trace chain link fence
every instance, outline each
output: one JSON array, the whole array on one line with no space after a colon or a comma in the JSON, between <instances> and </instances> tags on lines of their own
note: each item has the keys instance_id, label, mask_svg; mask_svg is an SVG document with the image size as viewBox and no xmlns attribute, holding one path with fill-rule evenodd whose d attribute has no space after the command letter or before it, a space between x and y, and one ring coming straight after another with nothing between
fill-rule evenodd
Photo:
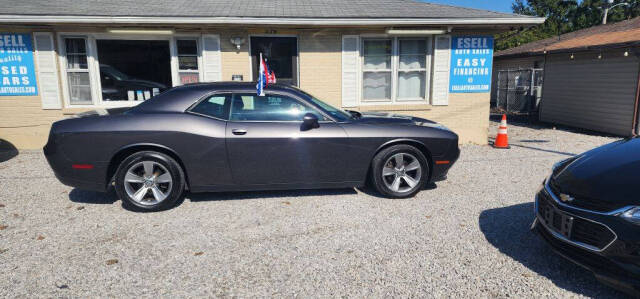
<instances>
[{"instance_id":1,"label":"chain link fence","mask_svg":"<svg viewBox=\"0 0 640 299\"><path fill-rule=\"evenodd\" d=\"M538 107L542 93L543 69L524 69L520 70L498 70L496 101L494 111L497 113L520 114L526 114L530 115L538 111Z\"/></svg>"}]
</instances>

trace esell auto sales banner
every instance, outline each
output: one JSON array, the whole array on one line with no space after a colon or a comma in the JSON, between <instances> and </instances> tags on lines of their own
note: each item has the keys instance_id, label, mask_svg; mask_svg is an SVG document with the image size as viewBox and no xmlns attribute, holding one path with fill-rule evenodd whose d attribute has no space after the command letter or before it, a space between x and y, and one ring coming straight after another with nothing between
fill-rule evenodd
<instances>
[{"instance_id":1,"label":"esell auto sales banner","mask_svg":"<svg viewBox=\"0 0 640 299\"><path fill-rule=\"evenodd\" d=\"M492 36L461 36L452 38L451 55L450 84L450 93L472 93L489 92L491 83L494 41Z\"/></svg>"},{"instance_id":2,"label":"esell auto sales banner","mask_svg":"<svg viewBox=\"0 0 640 299\"><path fill-rule=\"evenodd\" d=\"M0 33L0 96L32 96L37 95L37 86L34 63L32 42L30 34Z\"/></svg>"}]
</instances>

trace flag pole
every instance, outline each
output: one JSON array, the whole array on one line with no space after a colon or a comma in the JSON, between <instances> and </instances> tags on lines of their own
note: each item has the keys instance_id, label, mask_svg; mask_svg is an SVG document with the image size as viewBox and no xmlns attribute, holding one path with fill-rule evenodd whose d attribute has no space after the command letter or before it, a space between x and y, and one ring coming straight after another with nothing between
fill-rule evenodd
<instances>
[{"instance_id":1,"label":"flag pole","mask_svg":"<svg viewBox=\"0 0 640 299\"><path fill-rule=\"evenodd\" d=\"M265 85L263 79L262 69L262 65L263 61L262 52L260 52L259 57L259 65L258 69L259 75L259 79L258 81L260 85L260 91L259 96L264 96L264 87Z\"/></svg>"}]
</instances>

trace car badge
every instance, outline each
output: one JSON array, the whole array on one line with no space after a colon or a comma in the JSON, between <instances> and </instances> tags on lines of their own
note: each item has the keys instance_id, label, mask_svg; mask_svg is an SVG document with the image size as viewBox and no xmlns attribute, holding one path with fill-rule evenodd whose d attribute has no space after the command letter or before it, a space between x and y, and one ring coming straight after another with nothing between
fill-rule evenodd
<instances>
[{"instance_id":1,"label":"car badge","mask_svg":"<svg viewBox=\"0 0 640 299\"><path fill-rule=\"evenodd\" d=\"M569 195L565 194L560 194L560 199L561 201L566 203L568 202L572 202L575 198Z\"/></svg>"}]
</instances>

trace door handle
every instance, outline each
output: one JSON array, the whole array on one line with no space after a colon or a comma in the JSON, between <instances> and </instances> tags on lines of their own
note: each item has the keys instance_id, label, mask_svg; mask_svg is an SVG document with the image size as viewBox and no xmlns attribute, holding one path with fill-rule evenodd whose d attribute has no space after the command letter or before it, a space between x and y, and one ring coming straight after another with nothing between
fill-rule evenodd
<instances>
[{"instance_id":1,"label":"door handle","mask_svg":"<svg viewBox=\"0 0 640 299\"><path fill-rule=\"evenodd\" d=\"M232 132L234 135L245 135L247 132L247 130L243 129L233 129Z\"/></svg>"}]
</instances>

